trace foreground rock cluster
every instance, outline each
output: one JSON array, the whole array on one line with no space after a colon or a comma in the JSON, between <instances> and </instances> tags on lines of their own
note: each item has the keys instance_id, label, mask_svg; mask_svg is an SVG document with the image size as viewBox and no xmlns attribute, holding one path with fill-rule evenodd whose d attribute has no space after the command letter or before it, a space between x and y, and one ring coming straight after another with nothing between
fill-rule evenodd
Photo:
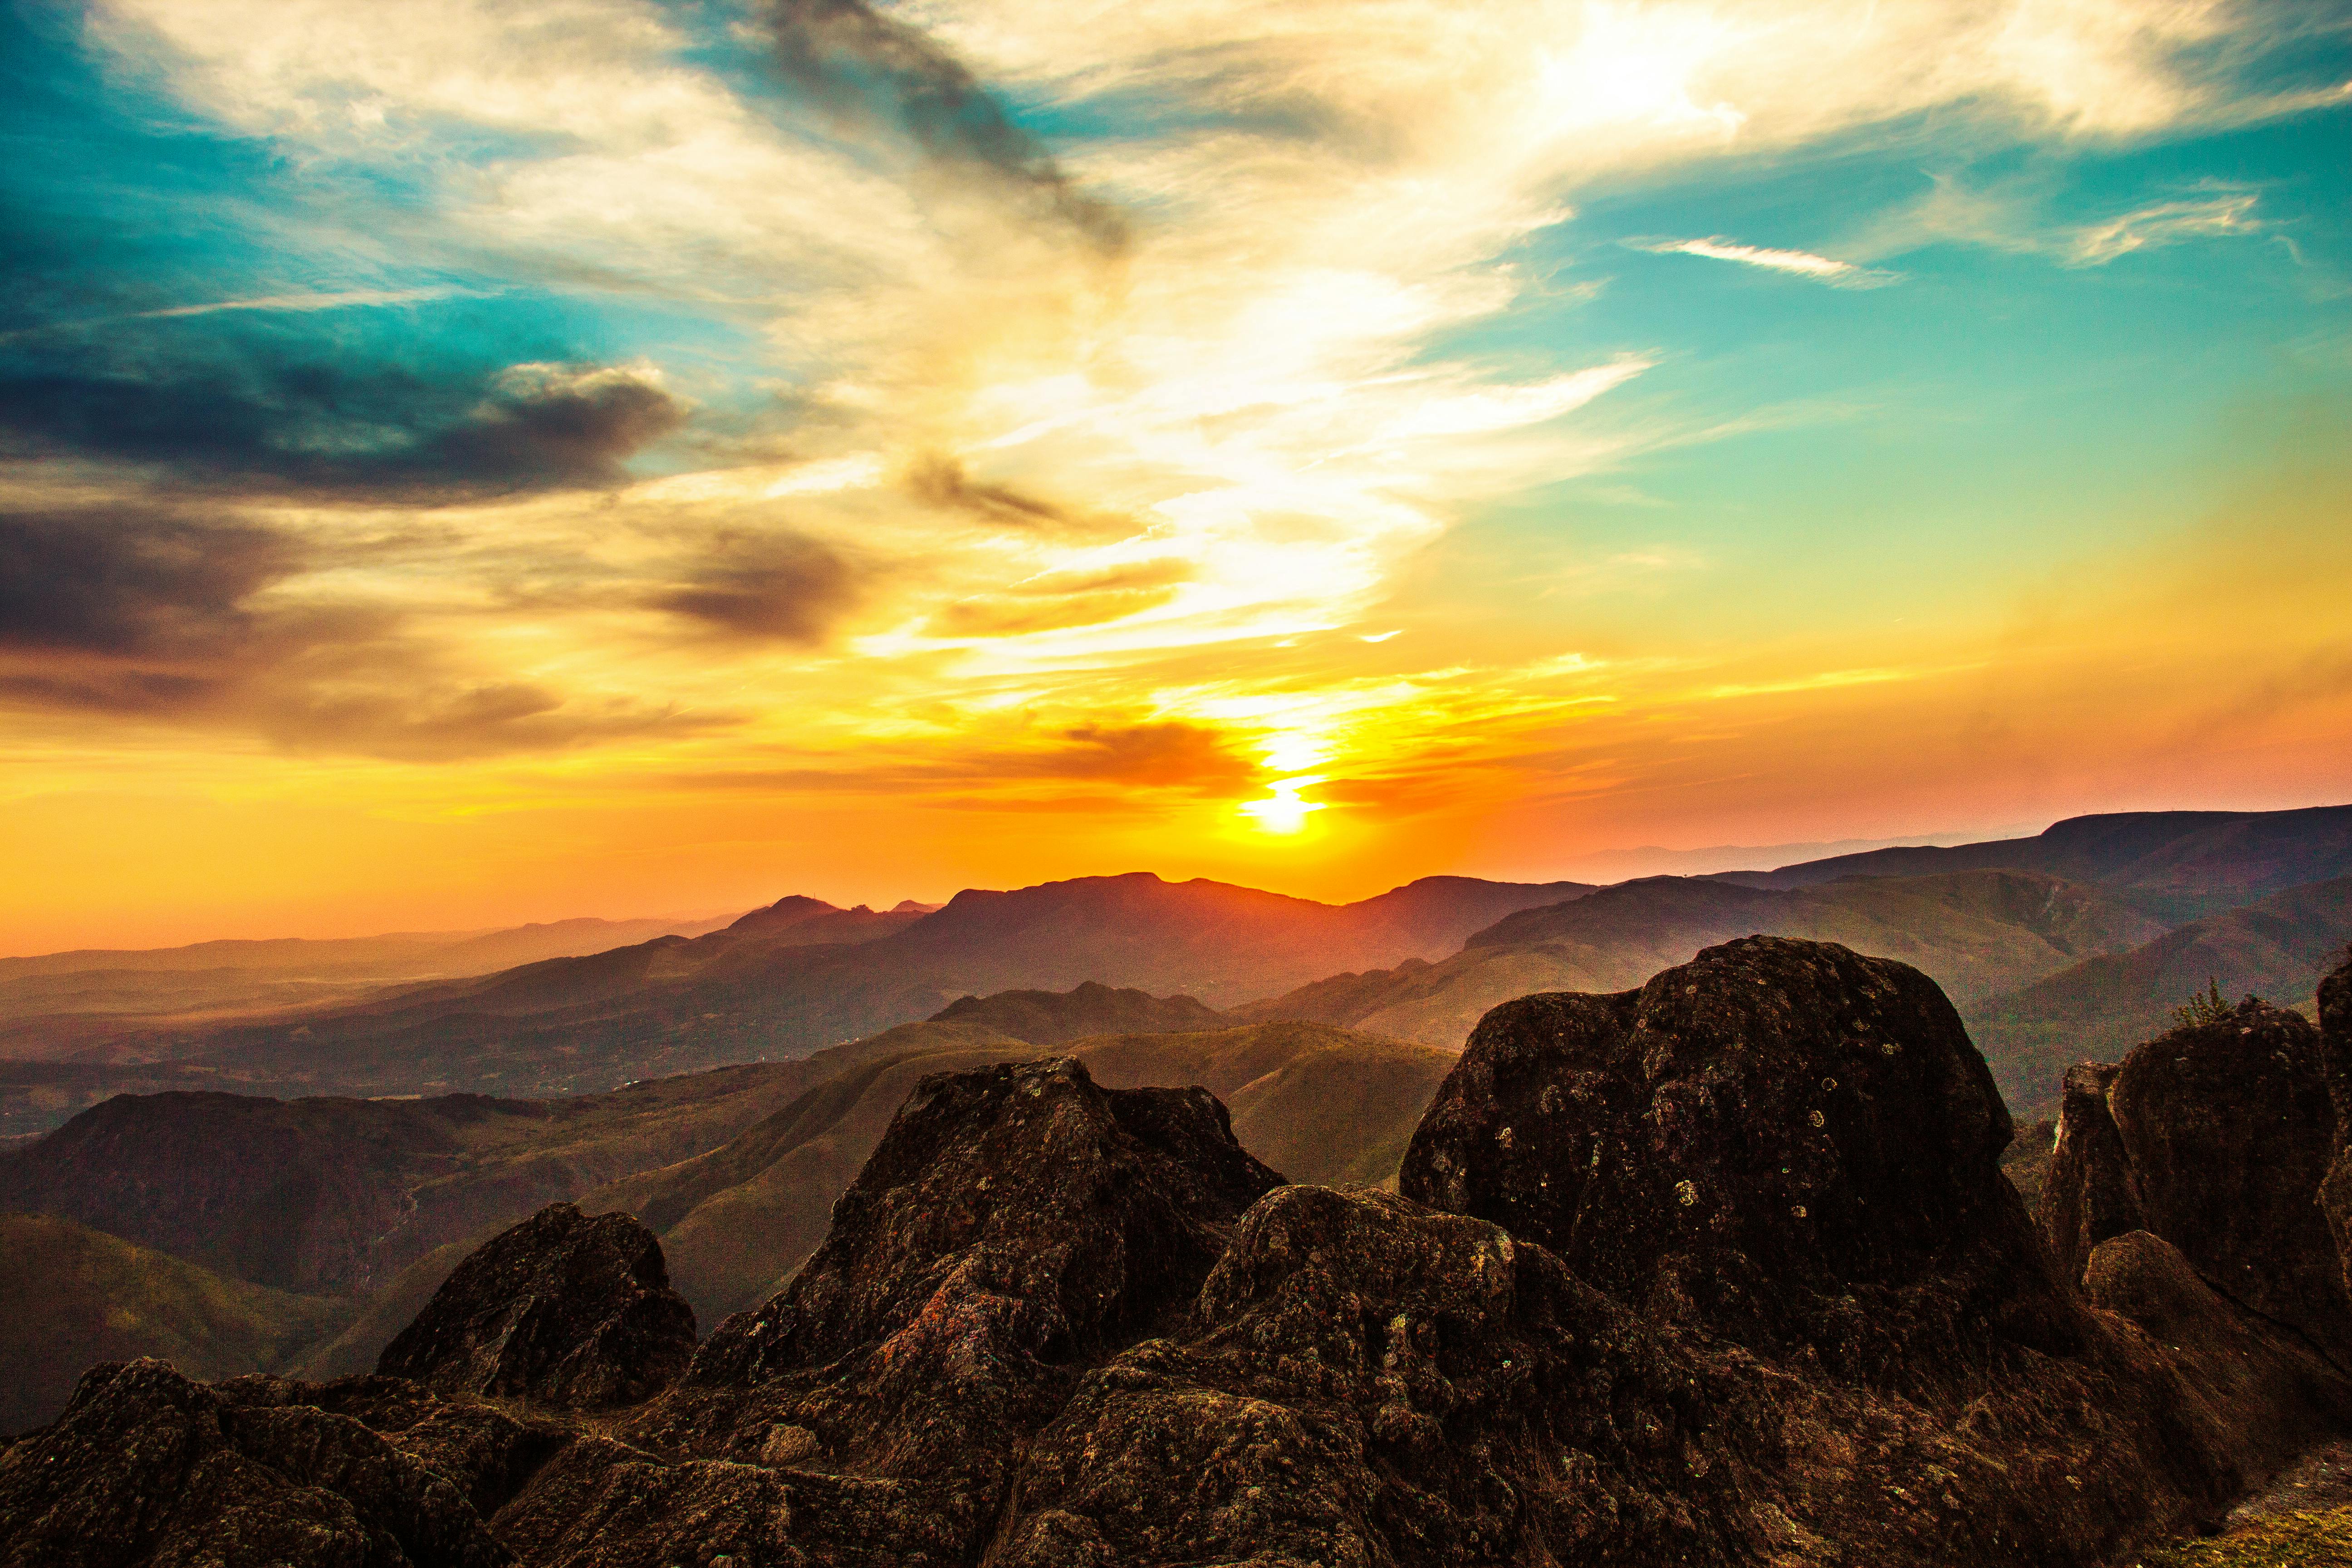
<instances>
[{"instance_id":1,"label":"foreground rock cluster","mask_svg":"<svg viewBox=\"0 0 2352 1568\"><path fill-rule=\"evenodd\" d=\"M1288 1185L1234 1142L1223 1105L1202 1089L1104 1089L1067 1058L925 1079L835 1213L827 1240L779 1294L701 1341L637 1222L555 1206L483 1247L365 1377L312 1385L258 1376L200 1386L153 1361L92 1369L61 1418L0 1454L0 1564L594 1564L600 1567L1292 1565L2104 1563L2204 1525L2312 1444L2352 1429L2347 1258L2352 1255L2352 964L2322 989L2323 1027L2257 1006L2071 1076L2041 1232L1997 1167L2012 1129L1990 1077L1941 991L1913 969L1832 945L1757 937L1714 948L1622 995L1532 995L1487 1014L1413 1138L1397 1193Z\"/></svg>"}]
</instances>

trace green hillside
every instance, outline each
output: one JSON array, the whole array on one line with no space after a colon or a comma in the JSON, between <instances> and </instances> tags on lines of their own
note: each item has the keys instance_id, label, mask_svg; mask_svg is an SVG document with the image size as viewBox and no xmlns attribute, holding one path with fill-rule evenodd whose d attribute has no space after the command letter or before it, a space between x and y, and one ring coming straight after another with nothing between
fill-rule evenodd
<instances>
[{"instance_id":1,"label":"green hillside","mask_svg":"<svg viewBox=\"0 0 2352 1568\"><path fill-rule=\"evenodd\" d=\"M167 1360L191 1377L212 1380L278 1368L303 1347L338 1330L351 1310L341 1301L289 1294L216 1274L198 1266L53 1216L0 1214L0 1431L16 1432L43 1424L61 1408L81 1373L92 1364L150 1356Z\"/></svg>"}]
</instances>

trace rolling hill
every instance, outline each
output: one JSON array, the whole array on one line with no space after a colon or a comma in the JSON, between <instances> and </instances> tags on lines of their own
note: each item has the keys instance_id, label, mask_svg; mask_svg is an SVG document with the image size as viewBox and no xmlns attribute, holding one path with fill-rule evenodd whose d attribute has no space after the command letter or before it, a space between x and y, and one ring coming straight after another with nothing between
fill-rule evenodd
<instances>
[{"instance_id":1,"label":"rolling hill","mask_svg":"<svg viewBox=\"0 0 2352 1568\"><path fill-rule=\"evenodd\" d=\"M481 974L552 958L590 954L668 936L690 937L727 926L730 917L684 921L573 919L486 931L396 933L353 939L226 940L152 950L81 950L0 960L0 1058L30 1055L53 1061L73 1052L124 1060L161 1048L185 1032L234 1017L327 1006L391 986Z\"/></svg>"},{"instance_id":2,"label":"rolling hill","mask_svg":"<svg viewBox=\"0 0 2352 1568\"><path fill-rule=\"evenodd\" d=\"M836 911L771 927L761 912L703 938L667 938L584 958L550 960L473 980L406 990L356 1005L216 1030L188 1042L178 1058L112 1071L80 1064L22 1064L0 1070L0 1110L7 1131L36 1130L117 1089L206 1086L274 1097L485 1094L527 1099L598 1091L635 1079L677 1076L730 1062L792 1058L931 1016L963 997L1018 989L1062 990L1087 983L1192 996L1210 1005L1296 985L1338 969L1449 955L1467 936L1511 912L1585 894L1584 883L1506 884L1433 877L1350 905L1330 905L1203 880L1177 883L1137 874L1050 883L1008 892L967 891L928 916Z\"/></svg>"},{"instance_id":3,"label":"rolling hill","mask_svg":"<svg viewBox=\"0 0 2352 1568\"><path fill-rule=\"evenodd\" d=\"M1792 889L1757 889L1720 879L1661 878L1620 884L1570 903L1517 913L1470 937L1459 953L1442 962L1336 977L1233 1010L1237 1019L1303 1018L1456 1048L1486 1009L1517 996L1542 991L1612 993L1631 988L1708 945L1753 933L1839 942L1861 952L1902 960L1925 971L1958 1000L1995 995L2056 972L2087 955L2123 950L2161 933L2157 922L2087 887L2027 872L1976 871L1912 878L1862 878Z\"/></svg>"},{"instance_id":4,"label":"rolling hill","mask_svg":"<svg viewBox=\"0 0 2352 1568\"><path fill-rule=\"evenodd\" d=\"M250 1282L311 1294L366 1293L433 1248L633 1171L663 1164L720 1143L801 1090L807 1072L791 1064L752 1064L559 1101L499 1100L471 1095L401 1101L324 1097L289 1100L213 1092L117 1097L80 1114L53 1134L0 1153L0 1209L58 1215Z\"/></svg>"},{"instance_id":5,"label":"rolling hill","mask_svg":"<svg viewBox=\"0 0 2352 1568\"><path fill-rule=\"evenodd\" d=\"M222 1276L193 1264L54 1216L0 1213L0 1320L9 1326L0 1337L0 1434L18 1433L53 1418L84 1371L95 1363L153 1355L170 1361L191 1377L208 1380L284 1367L291 1354L341 1325L352 1312L347 1302L289 1294Z\"/></svg>"},{"instance_id":6,"label":"rolling hill","mask_svg":"<svg viewBox=\"0 0 2352 1568\"><path fill-rule=\"evenodd\" d=\"M968 1023L923 1023L823 1054L839 1070L719 1150L614 1184L581 1200L585 1209L627 1209L661 1235L674 1283L707 1322L762 1299L824 1237L832 1207L922 1077L1047 1054L1076 1055L1105 1088L1202 1085L1225 1102L1241 1145L1295 1181L1349 1185L1391 1182L1412 1129L1454 1058L1454 1052L1321 1026L1285 1021L1197 1033L1129 1035L1078 1040L1047 1051Z\"/></svg>"},{"instance_id":7,"label":"rolling hill","mask_svg":"<svg viewBox=\"0 0 2352 1568\"><path fill-rule=\"evenodd\" d=\"M2173 1010L2213 983L2229 1000L2252 993L2282 1006L2308 1006L2319 978L2340 962L2352 937L2352 876L2287 889L2247 906L2187 924L2125 952L2095 955L2020 990L1965 1010L1971 1033L2019 1113L2047 1114L2056 1106L2058 1078L2075 1061L2119 1059L2131 1047L2170 1027Z\"/></svg>"}]
</instances>

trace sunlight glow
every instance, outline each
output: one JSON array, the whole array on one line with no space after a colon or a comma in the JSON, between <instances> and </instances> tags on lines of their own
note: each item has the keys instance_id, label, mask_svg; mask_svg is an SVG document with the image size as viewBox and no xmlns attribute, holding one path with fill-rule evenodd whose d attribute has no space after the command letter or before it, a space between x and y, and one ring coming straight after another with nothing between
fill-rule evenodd
<instances>
[{"instance_id":1,"label":"sunlight glow","mask_svg":"<svg viewBox=\"0 0 2352 1568\"><path fill-rule=\"evenodd\" d=\"M1327 809L1327 803L1302 800L1299 791L1324 781L1320 775L1307 775L1276 782L1270 787L1270 798L1243 803L1236 808L1265 832L1283 836L1295 835L1305 827L1311 814Z\"/></svg>"}]
</instances>

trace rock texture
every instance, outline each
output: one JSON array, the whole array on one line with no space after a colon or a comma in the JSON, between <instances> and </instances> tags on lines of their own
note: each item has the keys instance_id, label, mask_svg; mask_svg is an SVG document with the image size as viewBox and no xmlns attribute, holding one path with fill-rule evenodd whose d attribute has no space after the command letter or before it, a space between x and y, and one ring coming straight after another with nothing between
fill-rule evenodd
<instances>
[{"instance_id":1,"label":"rock texture","mask_svg":"<svg viewBox=\"0 0 2352 1568\"><path fill-rule=\"evenodd\" d=\"M2316 996L2323 1055L2336 1117L2336 1145L2329 1171L2321 1189L2320 1201L2339 1260L2340 1279L2348 1297L2352 1295L2352 946L2347 946L2343 963L2319 983Z\"/></svg>"},{"instance_id":2,"label":"rock texture","mask_svg":"<svg viewBox=\"0 0 2352 1568\"><path fill-rule=\"evenodd\" d=\"M659 1242L636 1218L619 1213L588 1217L572 1204L556 1204L502 1233L461 1263L415 1320L384 1349L376 1369L383 1375L412 1379L437 1392L516 1398L558 1407L584 1409L637 1403L673 1382L695 1352L696 1331L692 1308L668 1286Z\"/></svg>"},{"instance_id":3,"label":"rock texture","mask_svg":"<svg viewBox=\"0 0 2352 1568\"><path fill-rule=\"evenodd\" d=\"M634 1433L654 1446L745 1462L779 1455L799 1468L860 1480L803 1480L793 1505L802 1533L836 1552L872 1552L908 1564L968 1562L995 1515L1022 1442L1058 1411L1085 1362L1178 1324L1244 1208L1282 1180L1234 1142L1223 1108L1202 1089L1100 1089L1077 1060L1064 1058L924 1079L836 1209L829 1238L778 1297L719 1326L678 1388L639 1419Z\"/></svg>"},{"instance_id":4,"label":"rock texture","mask_svg":"<svg viewBox=\"0 0 2352 1568\"><path fill-rule=\"evenodd\" d=\"M1823 943L1754 937L1716 948L1619 996L1531 996L1489 1014L1424 1120L1405 1159L1400 1189L1433 1206L1478 1215L1558 1252L1575 1273L1657 1321L1703 1327L1766 1354L1810 1353L1837 1375L1907 1390L1941 1384L1999 1343L2069 1355L2080 1348L2080 1312L2053 1277L2013 1191L1998 1174L2011 1125L1990 1075L1940 989L1913 968Z\"/></svg>"},{"instance_id":5,"label":"rock texture","mask_svg":"<svg viewBox=\"0 0 2352 1568\"><path fill-rule=\"evenodd\" d=\"M2106 1094L2120 1068L2120 1064L2082 1063L2069 1068L2063 1076L2056 1145L2043 1186L2038 1224L2054 1261L2064 1279L2080 1281L2094 1249L2105 1240L2143 1228L2144 1216L2131 1177L2128 1159L2107 1104Z\"/></svg>"},{"instance_id":6,"label":"rock texture","mask_svg":"<svg viewBox=\"0 0 2352 1568\"><path fill-rule=\"evenodd\" d=\"M2119 1065L2084 1064L2067 1074L2058 1157L2043 1200L2043 1233L2062 1267L2078 1273L2101 1241L2143 1227L2169 1243L2211 1287L2240 1306L2298 1332L2347 1370L2352 1370L2352 1300L2321 1190L2342 1147L2336 1104L2342 1071L2331 1062L2331 1044L2303 1016L2249 999L2218 1020L2180 1027L2138 1046Z\"/></svg>"},{"instance_id":7,"label":"rock texture","mask_svg":"<svg viewBox=\"0 0 2352 1568\"><path fill-rule=\"evenodd\" d=\"M92 1369L57 1423L10 1448L0 1461L0 1562L9 1568L125 1568L146 1564L284 1564L290 1568L416 1565L488 1568L511 1562L464 1490L440 1468L404 1451L358 1419L307 1404L239 1401L236 1384L210 1387L191 1383L163 1362L144 1360Z\"/></svg>"}]
</instances>

